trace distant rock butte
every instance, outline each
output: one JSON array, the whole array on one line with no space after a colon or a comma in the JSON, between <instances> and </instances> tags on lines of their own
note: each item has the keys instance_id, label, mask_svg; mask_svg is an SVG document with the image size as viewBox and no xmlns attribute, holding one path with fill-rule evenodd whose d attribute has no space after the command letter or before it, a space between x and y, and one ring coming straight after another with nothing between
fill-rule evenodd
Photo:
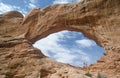
<instances>
[{"instance_id":1,"label":"distant rock butte","mask_svg":"<svg viewBox=\"0 0 120 78\"><path fill-rule=\"evenodd\" d=\"M53 5L48 7L44 9L34 9L28 13L25 17L20 13L16 11L11 11L7 13L3 14L0 15L0 78L88 78L88 77L84 75L86 70L87 71L91 72L95 77L99 71L100 72L104 73L107 77L108 78L120 78L120 0L86 0L86 2L72 3L73 4ZM94 64L90 65L89 67L85 68L74 67L66 64L60 63L57 62L43 55L40 50L36 49L31 45L36 41L49 35L50 34L61 31L62 30L66 30L82 32L85 36L96 41L97 44L105 48L105 52L103 56Z\"/></svg>"}]
</instances>

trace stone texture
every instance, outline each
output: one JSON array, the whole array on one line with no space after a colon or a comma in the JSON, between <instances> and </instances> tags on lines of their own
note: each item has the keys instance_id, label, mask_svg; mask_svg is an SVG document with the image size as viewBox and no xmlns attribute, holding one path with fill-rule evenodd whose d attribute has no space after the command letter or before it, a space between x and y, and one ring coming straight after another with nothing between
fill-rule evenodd
<instances>
[{"instance_id":1,"label":"stone texture","mask_svg":"<svg viewBox=\"0 0 120 78\"><path fill-rule=\"evenodd\" d=\"M52 5L44 9L39 9L39 8L31 10L24 18L19 12L13 11L3 14L0 15L0 76L3 78L41 78L39 77L46 78L78 78L84 76L84 71L82 70L88 71L94 75L95 76L97 76L97 73L100 72L104 73L108 78L119 78L120 76L120 23L120 0L86 0L86 2L74 3L70 4L58 5ZM87 37L96 41L97 44L105 48L106 51L104 55L94 64L86 68L78 68L68 65L56 62L49 58L45 56L37 49L32 46L33 43L38 40L47 36L52 33L57 32L62 30L68 30L81 32Z\"/></svg>"}]
</instances>

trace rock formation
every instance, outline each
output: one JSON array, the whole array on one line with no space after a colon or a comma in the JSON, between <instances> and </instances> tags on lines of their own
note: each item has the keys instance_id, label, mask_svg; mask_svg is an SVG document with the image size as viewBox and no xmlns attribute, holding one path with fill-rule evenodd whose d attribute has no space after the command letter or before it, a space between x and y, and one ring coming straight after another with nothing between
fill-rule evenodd
<instances>
[{"instance_id":1,"label":"rock formation","mask_svg":"<svg viewBox=\"0 0 120 78\"><path fill-rule=\"evenodd\" d=\"M105 54L94 64L90 65L87 69L89 69L89 72L96 76L98 72L102 72L109 78L119 78L120 76L120 23L120 0L86 0L86 2L82 2L69 4L58 5L52 5L43 9L39 9L39 8L31 10L25 17L20 13L15 11L11 11L7 13L3 14L0 15L0 78L84 78L82 77L86 78L88 77L84 76L85 72L82 70L86 70L86 68L81 68L72 67L72 66L56 62L42 54L41 51L33 47L32 44L36 41L49 35L49 34L63 30L66 30L82 32L85 36L96 41L97 44L105 48Z\"/></svg>"}]
</instances>

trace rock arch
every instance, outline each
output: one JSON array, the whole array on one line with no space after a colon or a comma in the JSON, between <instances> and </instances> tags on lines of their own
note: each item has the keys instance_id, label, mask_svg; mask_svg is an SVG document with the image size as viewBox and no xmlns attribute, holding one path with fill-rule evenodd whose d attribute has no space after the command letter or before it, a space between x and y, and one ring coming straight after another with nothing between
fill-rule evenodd
<instances>
[{"instance_id":1,"label":"rock arch","mask_svg":"<svg viewBox=\"0 0 120 78\"><path fill-rule=\"evenodd\" d=\"M10 12L6 14L1 14L0 17L0 50L2 51L4 47L8 47L12 48L9 50L13 50L14 49L16 45L19 51L23 46L25 46L24 49L28 49L30 48L28 44L26 43L33 43L37 40L42 38L45 37L50 34L58 31L65 30L79 31L83 32L84 35L96 41L96 43L104 47L106 51L106 52L102 58L96 63L93 65L88 68L90 68L90 72L95 73L96 71L98 72L102 70L110 76L109 78L115 75L115 76L119 75L120 71L119 69L120 67L120 31L120 17L119 19L120 13L120 8L119 10L120 5L120 1L118 0L105 0L107 1L101 0L91 0L93 1L88 1L85 3L84 4L80 2L81 3L76 3L60 5L56 5L50 6L44 9L39 9L39 8L31 10L23 19L23 17L19 12L13 11ZM86 9L86 11L83 11L83 5ZM35 51L38 56L39 57L40 57L39 53L38 53ZM22 45L20 48L20 44ZM49 71L46 72L50 73Z\"/></svg>"}]
</instances>

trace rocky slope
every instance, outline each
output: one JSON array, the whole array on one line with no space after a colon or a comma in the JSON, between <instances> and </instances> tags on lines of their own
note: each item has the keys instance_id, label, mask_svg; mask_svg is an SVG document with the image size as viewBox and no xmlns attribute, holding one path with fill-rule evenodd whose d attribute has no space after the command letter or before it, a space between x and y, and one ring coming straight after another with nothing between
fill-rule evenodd
<instances>
[{"instance_id":1,"label":"rocky slope","mask_svg":"<svg viewBox=\"0 0 120 78\"><path fill-rule=\"evenodd\" d=\"M120 0L86 0L86 2L74 3L70 4L58 5L53 5L48 7L44 9L39 9L39 8L31 10L24 18L21 13L14 11L13 11L3 14L0 15L0 78L41 78L39 77L46 78L81 78L83 77L85 72L83 70L89 71L90 72L94 75L95 75L99 72L103 72L108 78L119 78L120 76ZM83 32L84 35L91 39L95 40L97 44L105 48L106 52L105 53L96 63L86 68L78 68L68 65L56 62L49 58L45 56L37 49L32 46L33 43L38 40L45 37L50 34L56 32L60 31L63 30L67 30Z\"/></svg>"},{"instance_id":2,"label":"rocky slope","mask_svg":"<svg viewBox=\"0 0 120 78\"><path fill-rule=\"evenodd\" d=\"M8 47L0 48L0 78L74 78L72 77L76 78L80 78L78 77L84 78L82 77L87 78L89 78L84 75L85 72L81 70L79 69L81 68L75 68L69 65L61 64L63 63L58 63L49 58L48 58L41 53L39 49L33 48L33 46L29 43L25 41L24 42L11 47Z\"/></svg>"}]
</instances>

